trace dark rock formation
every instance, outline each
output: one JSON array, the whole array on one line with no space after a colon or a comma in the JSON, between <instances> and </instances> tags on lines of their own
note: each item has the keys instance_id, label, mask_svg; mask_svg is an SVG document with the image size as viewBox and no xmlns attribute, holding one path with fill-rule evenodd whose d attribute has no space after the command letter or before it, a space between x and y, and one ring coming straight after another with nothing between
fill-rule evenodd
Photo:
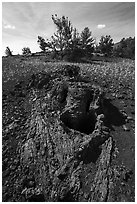
<instances>
[{"instance_id":1,"label":"dark rock formation","mask_svg":"<svg viewBox=\"0 0 137 204\"><path fill-rule=\"evenodd\" d=\"M27 170L28 174L27 177L33 174L34 178L33 180L27 179L22 193L27 201L78 201L81 196L82 189L82 185L81 177L84 166L82 165L85 163L91 163L91 169L97 162L97 171L96 172L90 181L86 180L83 182L87 182L91 189L88 195L83 191L85 194L84 198L88 201L106 201L108 192L109 180L108 172L110 167L111 155L113 143L109 133L109 129L104 126L104 115L102 110L103 106L104 94L101 88L90 83L78 82L69 80L71 77L70 72L65 81L59 78L55 78L51 89L46 92L46 94L39 96L38 90L33 89L31 118L28 119L27 123L29 126L29 131L26 140L21 149L21 160L22 168ZM42 79L44 83L48 82Z\"/></svg>"}]
</instances>

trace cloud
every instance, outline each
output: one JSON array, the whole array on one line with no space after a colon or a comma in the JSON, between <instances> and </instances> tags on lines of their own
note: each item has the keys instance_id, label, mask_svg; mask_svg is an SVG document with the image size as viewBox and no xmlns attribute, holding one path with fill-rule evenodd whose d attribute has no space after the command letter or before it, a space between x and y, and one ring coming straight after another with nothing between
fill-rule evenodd
<instances>
[{"instance_id":1,"label":"cloud","mask_svg":"<svg viewBox=\"0 0 137 204\"><path fill-rule=\"evenodd\" d=\"M15 29L15 26L13 25L7 24L3 26L5 27L3 28L8 29Z\"/></svg>"},{"instance_id":2,"label":"cloud","mask_svg":"<svg viewBox=\"0 0 137 204\"><path fill-rule=\"evenodd\" d=\"M106 27L106 25L104 24L98 24L97 27L98 29L102 29Z\"/></svg>"}]
</instances>

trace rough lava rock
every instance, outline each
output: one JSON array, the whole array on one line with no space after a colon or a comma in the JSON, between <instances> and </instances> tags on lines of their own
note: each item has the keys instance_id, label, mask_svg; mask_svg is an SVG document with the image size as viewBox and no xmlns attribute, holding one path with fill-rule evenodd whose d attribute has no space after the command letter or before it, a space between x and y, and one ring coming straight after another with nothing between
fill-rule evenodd
<instances>
[{"instance_id":1,"label":"rough lava rock","mask_svg":"<svg viewBox=\"0 0 137 204\"><path fill-rule=\"evenodd\" d=\"M54 71L49 72L42 72L32 75L26 87L24 97L25 105L30 107L30 114L23 124L25 131L23 134L23 138L18 144L18 167L19 175L14 185L14 192L20 192L18 201L37 202L54 202L63 201L78 202L95 201L100 202L113 201L113 192L115 182L118 180L118 174L111 164L112 158L117 152L114 141L106 122L110 113L103 89L99 86L94 84L88 79L80 75L80 68L76 66L65 65L59 72ZM10 121L6 126L4 138L9 137L10 133L18 128L18 123ZM16 86L15 95L22 90L23 85L19 82ZM131 175L125 171L123 177L125 182L129 179ZM13 168L4 173L8 175L15 170L13 165L9 165ZM6 200L10 200L10 196L6 194ZM3 165L6 170L6 165ZM12 200L17 200L17 197ZM8 150L6 148L3 152Z\"/></svg>"},{"instance_id":2,"label":"rough lava rock","mask_svg":"<svg viewBox=\"0 0 137 204\"><path fill-rule=\"evenodd\" d=\"M28 174L34 173L35 181L35 185L31 185L31 189L25 186L23 193L26 199L33 201L37 200L35 193L38 188L45 201L78 201L80 196L81 186L82 185L80 177L83 167L82 163L85 162L88 152L91 152L91 157L94 161L94 155L97 161L101 163L98 168L98 174L102 175L99 178L96 172L93 184L89 182L89 185L95 185L97 178L102 182L107 173L109 167L112 147L113 145L109 132L104 132L104 115L102 109L104 94L101 88L90 83L86 83L79 81L72 80L70 74L66 77L66 81L61 78L57 77L54 81L52 88L44 94L39 95L37 90L33 89L33 95L36 100L32 99L32 109L31 118L28 119L30 130L27 136L26 141L22 147L21 154L21 161L24 168L28 168ZM99 200L103 201L106 200L108 181L104 186L103 193L101 187L97 187L103 194L103 198L99 198L98 194L96 199L94 198L93 194L89 195L91 200ZM103 148L99 155L95 155L96 150L104 144L105 151ZM101 153L101 158L98 157ZM107 171L104 173L104 168ZM87 199L89 199L87 195Z\"/></svg>"}]
</instances>

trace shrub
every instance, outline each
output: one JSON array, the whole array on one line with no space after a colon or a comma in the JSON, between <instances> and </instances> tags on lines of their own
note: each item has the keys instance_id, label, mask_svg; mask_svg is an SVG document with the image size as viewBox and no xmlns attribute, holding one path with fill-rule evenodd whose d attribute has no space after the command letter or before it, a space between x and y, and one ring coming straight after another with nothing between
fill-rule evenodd
<instances>
[{"instance_id":1,"label":"shrub","mask_svg":"<svg viewBox=\"0 0 137 204\"><path fill-rule=\"evenodd\" d=\"M24 55L28 55L31 54L30 48L28 47L24 47L22 50L22 54Z\"/></svg>"}]
</instances>

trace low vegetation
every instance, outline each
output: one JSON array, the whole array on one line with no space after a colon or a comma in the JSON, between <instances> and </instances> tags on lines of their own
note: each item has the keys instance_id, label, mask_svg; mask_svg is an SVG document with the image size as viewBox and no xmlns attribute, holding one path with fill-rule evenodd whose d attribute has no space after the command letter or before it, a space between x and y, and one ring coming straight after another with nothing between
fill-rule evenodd
<instances>
[{"instance_id":1,"label":"low vegetation","mask_svg":"<svg viewBox=\"0 0 137 204\"><path fill-rule=\"evenodd\" d=\"M22 55L27 55L31 54L31 51L29 47L24 47L22 50Z\"/></svg>"}]
</instances>

